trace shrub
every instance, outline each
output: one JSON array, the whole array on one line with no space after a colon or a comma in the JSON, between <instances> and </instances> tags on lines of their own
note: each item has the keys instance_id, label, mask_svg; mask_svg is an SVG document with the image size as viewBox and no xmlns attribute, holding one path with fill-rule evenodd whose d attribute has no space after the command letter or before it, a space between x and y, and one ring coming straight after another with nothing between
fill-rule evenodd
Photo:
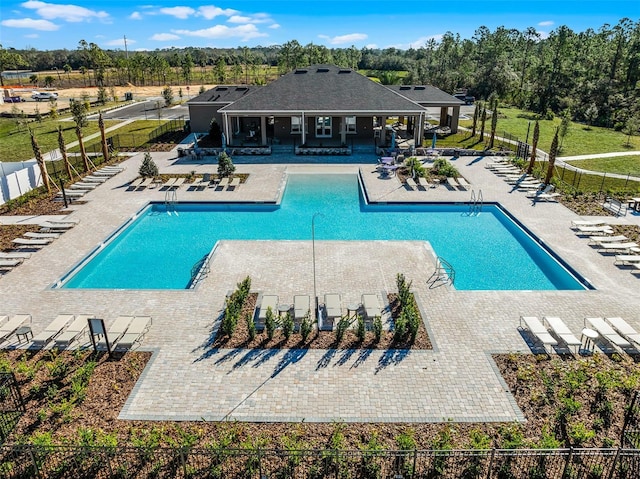
<instances>
[{"instance_id":1,"label":"shrub","mask_svg":"<svg viewBox=\"0 0 640 479\"><path fill-rule=\"evenodd\" d=\"M229 176L234 173L236 168L232 161L231 157L224 151L219 154L218 159L218 175L221 177L225 177Z\"/></svg>"},{"instance_id":2,"label":"shrub","mask_svg":"<svg viewBox=\"0 0 640 479\"><path fill-rule=\"evenodd\" d=\"M170 86L166 86L162 91L162 98L163 96L165 102L165 106L171 106L174 102L174 94L172 89Z\"/></svg>"},{"instance_id":3,"label":"shrub","mask_svg":"<svg viewBox=\"0 0 640 479\"><path fill-rule=\"evenodd\" d=\"M146 178L156 177L159 173L158 167L153 160L150 153L146 152L143 159L142 163L139 169L139 175Z\"/></svg>"},{"instance_id":4,"label":"shrub","mask_svg":"<svg viewBox=\"0 0 640 479\"><path fill-rule=\"evenodd\" d=\"M294 321L289 312L287 312L284 319L282 323L283 334L286 340L287 339L288 340L293 332L294 328Z\"/></svg>"},{"instance_id":5,"label":"shrub","mask_svg":"<svg viewBox=\"0 0 640 479\"><path fill-rule=\"evenodd\" d=\"M444 158L439 158L434 161L432 168L432 172L438 175L448 177L458 177L459 175L458 171L449 161Z\"/></svg>"},{"instance_id":6,"label":"shrub","mask_svg":"<svg viewBox=\"0 0 640 479\"><path fill-rule=\"evenodd\" d=\"M300 333L302 337L303 342L306 342L312 330L313 325L309 315L308 313L303 319L300 326Z\"/></svg>"},{"instance_id":7,"label":"shrub","mask_svg":"<svg viewBox=\"0 0 640 479\"><path fill-rule=\"evenodd\" d=\"M356 332L357 334L357 338L359 342L363 342L365 339L366 332L364 319L362 315L358 315L357 320L357 328Z\"/></svg>"},{"instance_id":8,"label":"shrub","mask_svg":"<svg viewBox=\"0 0 640 479\"><path fill-rule=\"evenodd\" d=\"M256 332L255 323L253 319L249 313L248 312L245 316L245 317L249 339L250 341L254 340L256 336Z\"/></svg>"},{"instance_id":9,"label":"shrub","mask_svg":"<svg viewBox=\"0 0 640 479\"><path fill-rule=\"evenodd\" d=\"M373 321L373 329L375 342L376 344L380 342L382 334L382 324L381 317L376 315Z\"/></svg>"},{"instance_id":10,"label":"shrub","mask_svg":"<svg viewBox=\"0 0 640 479\"><path fill-rule=\"evenodd\" d=\"M349 326L349 320L346 318L341 318L337 325L336 330L336 343L339 344L342 340Z\"/></svg>"},{"instance_id":11,"label":"shrub","mask_svg":"<svg viewBox=\"0 0 640 479\"><path fill-rule=\"evenodd\" d=\"M268 307L266 312L265 319L265 327L267 332L267 336L269 340L273 339L276 327L276 323L273 311L271 307Z\"/></svg>"}]
</instances>

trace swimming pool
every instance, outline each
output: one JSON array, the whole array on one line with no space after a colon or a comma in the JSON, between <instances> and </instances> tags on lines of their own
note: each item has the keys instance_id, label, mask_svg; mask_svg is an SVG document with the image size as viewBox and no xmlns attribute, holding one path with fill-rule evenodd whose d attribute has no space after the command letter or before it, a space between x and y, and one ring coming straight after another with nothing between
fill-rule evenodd
<instances>
[{"instance_id":1,"label":"swimming pool","mask_svg":"<svg viewBox=\"0 0 640 479\"><path fill-rule=\"evenodd\" d=\"M574 275L550 252L543 248L498 205L485 204L480 215L469 215L469 206L462 204L366 204L360 190L357 175L290 175L280 205L262 204L179 203L172 214L168 214L165 204L151 204L76 267L61 279L57 287L66 288L151 289L185 289L192 282L192 271L199 261L206 257L218 240L311 240L311 222L314 214L320 213L315 220L315 240L428 240L438 255L452 264L456 272L456 290L583 290L588 284Z\"/></svg>"}]
</instances>

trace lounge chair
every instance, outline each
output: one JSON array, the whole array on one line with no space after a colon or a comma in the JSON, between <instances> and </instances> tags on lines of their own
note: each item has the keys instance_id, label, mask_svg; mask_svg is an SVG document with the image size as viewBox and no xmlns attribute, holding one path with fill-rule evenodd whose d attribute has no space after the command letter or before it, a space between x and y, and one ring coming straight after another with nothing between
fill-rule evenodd
<instances>
[{"instance_id":1,"label":"lounge chair","mask_svg":"<svg viewBox=\"0 0 640 479\"><path fill-rule=\"evenodd\" d=\"M640 248L640 245L634 242L620 242L618 243L601 243L598 245L600 249L607 251L626 251L628 252L635 249Z\"/></svg>"},{"instance_id":2,"label":"lounge chair","mask_svg":"<svg viewBox=\"0 0 640 479\"><path fill-rule=\"evenodd\" d=\"M71 200L80 198L84 196L86 192L85 190L65 190L65 191L64 195ZM62 192L61 192L56 195L59 198L63 198L63 196Z\"/></svg>"},{"instance_id":3,"label":"lounge chair","mask_svg":"<svg viewBox=\"0 0 640 479\"><path fill-rule=\"evenodd\" d=\"M578 230L578 234L590 234L595 235L593 234L608 235L613 234L613 229L608 225L601 226L578 226L576 229Z\"/></svg>"},{"instance_id":4,"label":"lounge chair","mask_svg":"<svg viewBox=\"0 0 640 479\"><path fill-rule=\"evenodd\" d=\"M543 324L537 317L520 316L520 326L524 323L528 331L533 335L534 335L538 342L542 344L545 350L548 351L546 347L550 348L558 344L556 339L551 335L547 329Z\"/></svg>"},{"instance_id":5,"label":"lounge chair","mask_svg":"<svg viewBox=\"0 0 640 479\"><path fill-rule=\"evenodd\" d=\"M95 189L98 185L99 184L88 182L77 182L69 186L70 191L71 190L91 190Z\"/></svg>"},{"instance_id":6,"label":"lounge chair","mask_svg":"<svg viewBox=\"0 0 640 479\"><path fill-rule=\"evenodd\" d=\"M264 322L266 319L267 311L270 307L273 314L277 315L278 312L277 307L279 299L277 295L266 295L262 296L258 312L258 321L256 325L258 327L264 328Z\"/></svg>"},{"instance_id":7,"label":"lounge chair","mask_svg":"<svg viewBox=\"0 0 640 479\"><path fill-rule=\"evenodd\" d=\"M545 322L560 339L562 341L569 347L573 346L577 352L582 343L571 331L562 320L558 317L546 317L546 315L543 319L543 323Z\"/></svg>"},{"instance_id":8,"label":"lounge chair","mask_svg":"<svg viewBox=\"0 0 640 479\"><path fill-rule=\"evenodd\" d=\"M405 182L408 187L412 189L417 189L417 183L413 180L415 179L408 177Z\"/></svg>"},{"instance_id":9,"label":"lounge chair","mask_svg":"<svg viewBox=\"0 0 640 479\"><path fill-rule=\"evenodd\" d=\"M141 185L144 180L145 179L141 177L134 179L130 184L129 182L128 189L136 190L134 189L136 189Z\"/></svg>"},{"instance_id":10,"label":"lounge chair","mask_svg":"<svg viewBox=\"0 0 640 479\"><path fill-rule=\"evenodd\" d=\"M55 338L55 347L60 348L67 347L84 333L88 328L88 320L93 316L87 315L78 315L66 329L65 331Z\"/></svg>"},{"instance_id":11,"label":"lounge chair","mask_svg":"<svg viewBox=\"0 0 640 479\"><path fill-rule=\"evenodd\" d=\"M30 258L32 253L26 252L21 252L15 251L17 252L0 252L0 258L3 259L26 259Z\"/></svg>"},{"instance_id":12,"label":"lounge chair","mask_svg":"<svg viewBox=\"0 0 640 479\"><path fill-rule=\"evenodd\" d=\"M325 294L324 298L325 314L320 329L325 330L332 330L336 318L341 318L342 316L341 299L340 295L336 293L337 294Z\"/></svg>"},{"instance_id":13,"label":"lounge chair","mask_svg":"<svg viewBox=\"0 0 640 479\"><path fill-rule=\"evenodd\" d=\"M42 231L59 231L63 232L68 230L74 227L77 223L57 223L50 221L45 221L38 225Z\"/></svg>"},{"instance_id":14,"label":"lounge chair","mask_svg":"<svg viewBox=\"0 0 640 479\"><path fill-rule=\"evenodd\" d=\"M459 177L457 180L459 186L464 189L467 190L470 186L470 185L463 177Z\"/></svg>"},{"instance_id":15,"label":"lounge chair","mask_svg":"<svg viewBox=\"0 0 640 479\"><path fill-rule=\"evenodd\" d=\"M538 195L537 195L532 199L535 201L557 201L557 198L562 195L559 193L554 193L556 192L552 193L542 193Z\"/></svg>"},{"instance_id":16,"label":"lounge chair","mask_svg":"<svg viewBox=\"0 0 640 479\"><path fill-rule=\"evenodd\" d=\"M12 240L12 244L13 243L22 247L41 247L47 245L54 239L50 238L42 238L38 239L28 238L17 238Z\"/></svg>"},{"instance_id":17,"label":"lounge chair","mask_svg":"<svg viewBox=\"0 0 640 479\"><path fill-rule=\"evenodd\" d=\"M130 325L134 319L134 316L119 316L107 331L107 335L106 338L103 335L96 345L100 349L107 349L106 339L109 340L110 344L114 344L118 342L122 336L126 333Z\"/></svg>"},{"instance_id":18,"label":"lounge chair","mask_svg":"<svg viewBox=\"0 0 640 479\"><path fill-rule=\"evenodd\" d=\"M591 318L585 318L585 325L595 330L605 339L612 344L620 348L626 348L631 347L630 343L616 332L603 318L597 318L593 317Z\"/></svg>"},{"instance_id":19,"label":"lounge chair","mask_svg":"<svg viewBox=\"0 0 640 479\"><path fill-rule=\"evenodd\" d=\"M205 188L209 187L212 181L210 173L204 173L202 178L197 182L193 185L196 189Z\"/></svg>"},{"instance_id":20,"label":"lounge chair","mask_svg":"<svg viewBox=\"0 0 640 479\"><path fill-rule=\"evenodd\" d=\"M25 260L22 258L0 258L0 268L6 269L8 268L12 268L20 264Z\"/></svg>"},{"instance_id":21,"label":"lounge chair","mask_svg":"<svg viewBox=\"0 0 640 479\"><path fill-rule=\"evenodd\" d=\"M639 333L621 317L608 317L604 320L611 325L618 333L631 342L640 345L640 333Z\"/></svg>"},{"instance_id":22,"label":"lounge chair","mask_svg":"<svg viewBox=\"0 0 640 479\"><path fill-rule=\"evenodd\" d=\"M430 187L431 185L425 177L418 177L418 182L419 186L421 186L425 188L425 189Z\"/></svg>"},{"instance_id":23,"label":"lounge chair","mask_svg":"<svg viewBox=\"0 0 640 479\"><path fill-rule=\"evenodd\" d=\"M379 300L378 296L375 294L362 294L361 299L362 303L365 314L366 319L370 321L377 316L381 316L382 312L382 307Z\"/></svg>"},{"instance_id":24,"label":"lounge chair","mask_svg":"<svg viewBox=\"0 0 640 479\"><path fill-rule=\"evenodd\" d=\"M241 184L241 179L238 177L234 177L229 183L228 188L233 188L234 190L238 188Z\"/></svg>"},{"instance_id":25,"label":"lounge chair","mask_svg":"<svg viewBox=\"0 0 640 479\"><path fill-rule=\"evenodd\" d=\"M16 331L22 325L27 322L31 322L31 315L27 314L19 314L13 316L1 325L0 326L0 341L4 341ZM6 316L3 317L6 318Z\"/></svg>"},{"instance_id":26,"label":"lounge chair","mask_svg":"<svg viewBox=\"0 0 640 479\"><path fill-rule=\"evenodd\" d=\"M152 178L145 178L138 186L136 189L145 189L153 183L154 179Z\"/></svg>"},{"instance_id":27,"label":"lounge chair","mask_svg":"<svg viewBox=\"0 0 640 479\"><path fill-rule=\"evenodd\" d=\"M614 264L630 265L631 264L640 264L640 255L616 255L615 258Z\"/></svg>"},{"instance_id":28,"label":"lounge chair","mask_svg":"<svg viewBox=\"0 0 640 479\"><path fill-rule=\"evenodd\" d=\"M113 350L116 351L130 350L134 345L140 342L152 324L152 318L148 316L136 316L130 323L126 332L115 344Z\"/></svg>"},{"instance_id":29,"label":"lounge chair","mask_svg":"<svg viewBox=\"0 0 640 479\"><path fill-rule=\"evenodd\" d=\"M171 188L175 183L177 179L178 178L169 178L168 180L164 182L161 186L161 188Z\"/></svg>"},{"instance_id":30,"label":"lounge chair","mask_svg":"<svg viewBox=\"0 0 640 479\"><path fill-rule=\"evenodd\" d=\"M219 182L217 183L216 187L220 187L224 189L228 184L229 186L229 177L222 177L224 178L220 178Z\"/></svg>"},{"instance_id":31,"label":"lounge chair","mask_svg":"<svg viewBox=\"0 0 640 479\"><path fill-rule=\"evenodd\" d=\"M29 238L44 239L56 239L60 237L60 233L44 233L30 232L26 232L22 235Z\"/></svg>"},{"instance_id":32,"label":"lounge chair","mask_svg":"<svg viewBox=\"0 0 640 479\"><path fill-rule=\"evenodd\" d=\"M301 320L305 317L310 313L310 295L294 295L294 320Z\"/></svg>"},{"instance_id":33,"label":"lounge chair","mask_svg":"<svg viewBox=\"0 0 640 479\"><path fill-rule=\"evenodd\" d=\"M458 187L459 185L455 178L451 177L446 177L445 181L447 185L454 189Z\"/></svg>"},{"instance_id":34,"label":"lounge chair","mask_svg":"<svg viewBox=\"0 0 640 479\"><path fill-rule=\"evenodd\" d=\"M598 244L616 242L623 242L629 239L623 235L618 235L614 236L589 236L589 244Z\"/></svg>"},{"instance_id":35,"label":"lounge chair","mask_svg":"<svg viewBox=\"0 0 640 479\"><path fill-rule=\"evenodd\" d=\"M43 347L45 345L55 337L62 332L63 329L74 319L74 315L67 314L63 314L57 316L42 332L35 336L32 340L35 346Z\"/></svg>"},{"instance_id":36,"label":"lounge chair","mask_svg":"<svg viewBox=\"0 0 640 479\"><path fill-rule=\"evenodd\" d=\"M601 221L581 220L573 220L571 223L571 227L574 228L582 227L595 226L609 226L607 222L605 221Z\"/></svg>"},{"instance_id":37,"label":"lounge chair","mask_svg":"<svg viewBox=\"0 0 640 479\"><path fill-rule=\"evenodd\" d=\"M91 175L82 178L82 181L85 182L101 184L105 182L109 179L109 177L103 176L103 177Z\"/></svg>"},{"instance_id":38,"label":"lounge chair","mask_svg":"<svg viewBox=\"0 0 640 479\"><path fill-rule=\"evenodd\" d=\"M174 183L170 186L170 189L177 189L185 182L186 178L182 177L177 177L179 178L176 178Z\"/></svg>"}]
</instances>

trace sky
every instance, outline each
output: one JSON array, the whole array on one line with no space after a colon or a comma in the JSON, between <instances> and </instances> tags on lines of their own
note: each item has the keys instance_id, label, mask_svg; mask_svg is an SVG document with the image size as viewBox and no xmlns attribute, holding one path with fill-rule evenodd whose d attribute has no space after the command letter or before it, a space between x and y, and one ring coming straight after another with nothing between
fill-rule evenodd
<instances>
[{"instance_id":1,"label":"sky","mask_svg":"<svg viewBox=\"0 0 640 479\"><path fill-rule=\"evenodd\" d=\"M134 0L72 0L68 2L2 0L0 7L0 44L5 48L48 50L59 49L76 49L80 40L96 44L102 49L125 50L125 37L127 51L153 50L175 47L228 47L280 45L294 39L304 46L311 43L332 48L392 48L404 49L421 47L430 39L439 40L446 31L458 34L463 38L471 38L479 26L486 26L492 31L501 26L523 30L532 26L543 38L560 26L565 25L578 33L590 28L597 30L605 24L616 25L620 19L627 17L636 22L640 20L640 0L477 0L472 2L413 0L300 0L173 1L161 0L150 3L138 3Z\"/></svg>"}]
</instances>

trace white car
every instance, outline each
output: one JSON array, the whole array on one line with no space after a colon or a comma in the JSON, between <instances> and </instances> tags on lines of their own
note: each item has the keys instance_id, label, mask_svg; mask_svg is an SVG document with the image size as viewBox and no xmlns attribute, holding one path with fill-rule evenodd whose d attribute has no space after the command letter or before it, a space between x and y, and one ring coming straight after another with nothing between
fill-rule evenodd
<instances>
[{"instance_id":1,"label":"white car","mask_svg":"<svg viewBox=\"0 0 640 479\"><path fill-rule=\"evenodd\" d=\"M31 98L37 101L46 100L57 99L58 95L57 93L51 92L40 92L34 91L32 95L31 94Z\"/></svg>"}]
</instances>

